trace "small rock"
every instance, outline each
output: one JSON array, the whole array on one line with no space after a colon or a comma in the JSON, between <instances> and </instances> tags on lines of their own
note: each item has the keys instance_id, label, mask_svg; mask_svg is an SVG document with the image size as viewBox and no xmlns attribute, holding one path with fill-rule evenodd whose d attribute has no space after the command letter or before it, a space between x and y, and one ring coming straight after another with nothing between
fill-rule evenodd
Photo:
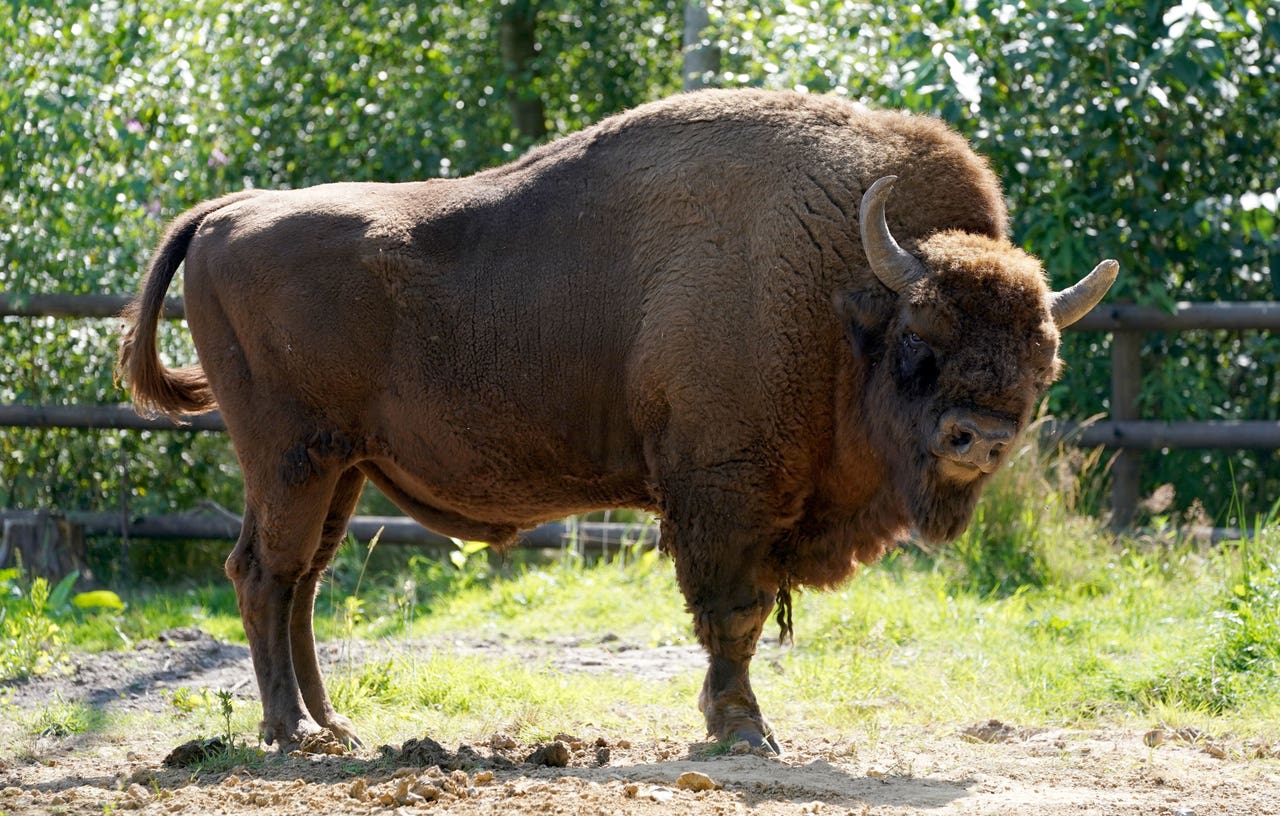
<instances>
[{"instance_id":1,"label":"small rock","mask_svg":"<svg viewBox=\"0 0 1280 816\"><path fill-rule=\"evenodd\" d=\"M611 755L610 748L603 746L595 748L595 758L597 766L604 766L609 763Z\"/></svg>"},{"instance_id":2,"label":"small rock","mask_svg":"<svg viewBox=\"0 0 1280 816\"><path fill-rule=\"evenodd\" d=\"M525 759L526 763L550 767L567 767L570 757L570 751L563 741L555 741L537 749Z\"/></svg>"},{"instance_id":3,"label":"small rock","mask_svg":"<svg viewBox=\"0 0 1280 816\"><path fill-rule=\"evenodd\" d=\"M490 748L494 750L510 750L518 747L518 743L511 737L505 733L497 732L490 737L489 744Z\"/></svg>"},{"instance_id":4,"label":"small rock","mask_svg":"<svg viewBox=\"0 0 1280 816\"><path fill-rule=\"evenodd\" d=\"M437 800L444 795L445 791L434 783L424 779L420 779L411 786L410 791L425 801L433 801Z\"/></svg>"},{"instance_id":5,"label":"small rock","mask_svg":"<svg viewBox=\"0 0 1280 816\"><path fill-rule=\"evenodd\" d=\"M720 789L720 785L705 774L694 771L689 771L680 775L676 781L677 788L693 791L703 791Z\"/></svg>"},{"instance_id":6,"label":"small rock","mask_svg":"<svg viewBox=\"0 0 1280 816\"><path fill-rule=\"evenodd\" d=\"M646 792L646 796L653 801L660 804L665 804L670 802L674 799L675 793L671 789L663 787L656 787L650 789Z\"/></svg>"},{"instance_id":7,"label":"small rock","mask_svg":"<svg viewBox=\"0 0 1280 816\"><path fill-rule=\"evenodd\" d=\"M623 788L623 795L627 798L637 798L639 791L639 786L635 783L628 783Z\"/></svg>"},{"instance_id":8,"label":"small rock","mask_svg":"<svg viewBox=\"0 0 1280 816\"><path fill-rule=\"evenodd\" d=\"M741 740L730 746L730 753L737 755L744 755L750 753L752 749L750 743L746 740Z\"/></svg>"},{"instance_id":9,"label":"small rock","mask_svg":"<svg viewBox=\"0 0 1280 816\"><path fill-rule=\"evenodd\" d=\"M151 793L143 786L135 783L129 786L124 795L121 805L127 809L140 809L146 806L151 801Z\"/></svg>"},{"instance_id":10,"label":"small rock","mask_svg":"<svg viewBox=\"0 0 1280 816\"><path fill-rule=\"evenodd\" d=\"M400 780L393 796L395 802L400 805L412 805L425 801L423 796L415 792L412 788L412 780L406 777Z\"/></svg>"},{"instance_id":11,"label":"small rock","mask_svg":"<svg viewBox=\"0 0 1280 816\"><path fill-rule=\"evenodd\" d=\"M1195 726L1185 726L1176 730L1174 733L1178 740L1190 743L1197 743L1207 739L1209 735L1201 729Z\"/></svg>"},{"instance_id":12,"label":"small rock","mask_svg":"<svg viewBox=\"0 0 1280 816\"><path fill-rule=\"evenodd\" d=\"M1150 748L1154 748L1164 743L1166 737L1165 732L1161 729L1153 729L1146 732L1143 736L1143 741L1146 746Z\"/></svg>"},{"instance_id":13,"label":"small rock","mask_svg":"<svg viewBox=\"0 0 1280 816\"><path fill-rule=\"evenodd\" d=\"M974 724L961 729L959 734L966 742L985 743L997 743L1010 742L1018 736L1017 728L1003 723L996 719L991 719L983 723Z\"/></svg>"},{"instance_id":14,"label":"small rock","mask_svg":"<svg viewBox=\"0 0 1280 816\"><path fill-rule=\"evenodd\" d=\"M368 796L368 784L366 778L360 777L352 782L348 790L348 796L359 801L363 801Z\"/></svg>"}]
</instances>

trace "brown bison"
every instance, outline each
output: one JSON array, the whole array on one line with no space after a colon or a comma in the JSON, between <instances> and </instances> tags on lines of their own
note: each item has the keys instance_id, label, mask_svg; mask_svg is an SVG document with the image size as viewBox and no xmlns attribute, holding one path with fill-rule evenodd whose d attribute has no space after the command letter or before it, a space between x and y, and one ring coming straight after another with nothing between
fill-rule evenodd
<instances>
[{"instance_id":1,"label":"brown bison","mask_svg":"<svg viewBox=\"0 0 1280 816\"><path fill-rule=\"evenodd\" d=\"M996 175L959 137L933 118L870 110L830 97L751 91L709 91L646 105L529 152L511 164L465 178L401 184L336 184L279 192L247 191L198 205L171 224L128 316L118 367L140 410L178 416L220 407L244 474L243 531L225 566L235 585L264 707L264 738L288 748L323 727L356 744L350 721L334 711L317 666L311 617L317 582L333 556L367 478L414 519L443 534L504 545L542 521L601 508L630 507L655 511L709 667L699 701L710 735L778 748L750 687L748 665L775 600L786 632L791 587L834 585L912 528L930 540L950 539L964 529L983 484L1002 461L1058 368L1059 331L1099 302L1118 269L1108 260L1064 293L1049 291L1040 263L1007 241L1005 208ZM201 366L167 370L156 356L157 323L166 290L184 259L187 318Z\"/></svg>"}]
</instances>

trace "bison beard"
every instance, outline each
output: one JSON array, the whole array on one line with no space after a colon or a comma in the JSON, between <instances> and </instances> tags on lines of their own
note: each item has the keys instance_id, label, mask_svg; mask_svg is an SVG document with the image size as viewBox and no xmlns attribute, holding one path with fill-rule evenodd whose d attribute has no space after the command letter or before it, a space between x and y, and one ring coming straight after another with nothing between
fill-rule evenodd
<instances>
[{"instance_id":1,"label":"bison beard","mask_svg":"<svg viewBox=\"0 0 1280 816\"><path fill-rule=\"evenodd\" d=\"M645 508L662 516L662 538L710 665L698 701L712 736L780 749L750 687L749 664L772 608L785 637L791 633L791 590L834 585L914 528L933 540L960 533L980 490L1058 369L1058 330L1094 306L1116 275L1111 261L1062 294L1049 291L1040 263L1006 240L1004 199L994 174L960 137L932 118L871 111L828 96L712 90L642 106L473 177L396 185L338 184L288 191L246 191L200 205L176 219L153 257L139 296L128 311L117 370L140 410L180 416L219 407L244 474L245 510L241 536L228 560L263 702L263 735L287 750L324 728L357 745L353 725L333 708L316 660L312 616L317 583L334 555L365 482L372 481L405 513L439 532L506 545L520 529L569 514L611 507ZM201 365L168 370L157 357L157 328L167 289L183 262L186 314Z\"/></svg>"}]
</instances>

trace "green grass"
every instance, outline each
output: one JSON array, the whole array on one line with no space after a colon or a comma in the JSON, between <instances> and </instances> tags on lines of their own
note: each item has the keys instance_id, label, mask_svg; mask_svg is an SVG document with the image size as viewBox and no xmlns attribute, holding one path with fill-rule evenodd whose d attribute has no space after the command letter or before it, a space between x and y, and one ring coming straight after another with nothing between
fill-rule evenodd
<instances>
[{"instance_id":1,"label":"green grass","mask_svg":"<svg viewBox=\"0 0 1280 816\"><path fill-rule=\"evenodd\" d=\"M30 712L26 719L26 730L30 735L61 737L84 734L102 730L106 723L107 718L102 711L79 702L69 702L58 698Z\"/></svg>"},{"instance_id":2,"label":"green grass","mask_svg":"<svg viewBox=\"0 0 1280 816\"><path fill-rule=\"evenodd\" d=\"M572 732L584 726L637 737L669 735L673 729L697 739L700 717L691 703L702 677L681 678L673 682L651 683L632 678L560 673L549 670L545 664L459 654L444 649L425 657L399 656L341 669L331 675L329 685L336 706L353 717L366 741L395 742L429 733L445 741L482 741L498 730L526 741L545 740L560 732Z\"/></svg>"},{"instance_id":3,"label":"green grass","mask_svg":"<svg viewBox=\"0 0 1280 816\"><path fill-rule=\"evenodd\" d=\"M1280 527L1271 527L1249 542L1210 548L1187 542L1111 540L1100 530L1080 545L1064 540L1061 547L1087 553L1091 561L1066 571L1075 577L999 592L990 587L977 591L958 582L953 558L902 550L833 593L805 593L795 600L796 646L790 650L767 649L753 671L762 705L775 721L835 730L962 722L993 717L1031 725L1195 723L1209 731L1262 732L1280 723ZM525 730L555 730L574 718L607 721L612 700L626 699L628 710L668 705L687 715L681 725L695 739L699 724L692 704L700 677L681 678L676 687L553 674L539 667L442 655L420 664L398 659L364 666L340 681L334 694L362 717L410 717L443 733L473 732L506 722ZM692 642L669 562L655 560L636 564L559 565L477 583L432 598L431 611L395 633L376 614L364 625L388 639L462 633L472 637L545 638L613 634L649 645Z\"/></svg>"}]
</instances>

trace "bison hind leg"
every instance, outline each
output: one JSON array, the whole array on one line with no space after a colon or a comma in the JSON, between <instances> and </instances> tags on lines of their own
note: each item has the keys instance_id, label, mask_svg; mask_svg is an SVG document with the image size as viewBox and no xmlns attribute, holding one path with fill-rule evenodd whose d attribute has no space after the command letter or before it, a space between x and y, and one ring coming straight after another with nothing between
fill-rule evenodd
<instances>
[{"instance_id":1,"label":"bison hind leg","mask_svg":"<svg viewBox=\"0 0 1280 816\"><path fill-rule=\"evenodd\" d=\"M290 621L290 640L293 664L307 710L319 725L327 729L348 748L356 748L362 745L350 720L335 711L322 678L316 652L313 622L315 601L320 580L342 542L349 522L366 480L363 472L353 467L343 472L335 488L323 526L319 547L312 559L309 571L300 579L294 593Z\"/></svg>"},{"instance_id":2,"label":"bison hind leg","mask_svg":"<svg viewBox=\"0 0 1280 816\"><path fill-rule=\"evenodd\" d=\"M318 579L335 551L364 480L358 470L335 468L297 485L278 478L278 468L244 468L246 509L240 538L226 562L227 575L232 579L253 662L263 708L262 737L267 744L276 743L284 753L321 734L324 726L337 727L340 740L355 741L348 721L333 712L322 683L316 659L311 616Z\"/></svg>"}]
</instances>

